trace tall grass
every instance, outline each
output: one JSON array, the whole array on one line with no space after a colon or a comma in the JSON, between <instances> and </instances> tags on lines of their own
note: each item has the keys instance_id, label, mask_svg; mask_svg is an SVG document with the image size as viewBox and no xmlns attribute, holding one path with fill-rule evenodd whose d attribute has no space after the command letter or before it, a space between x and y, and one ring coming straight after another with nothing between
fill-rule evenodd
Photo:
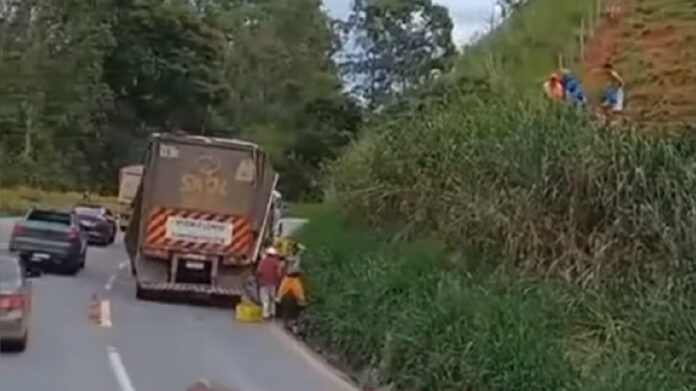
<instances>
[{"instance_id":1,"label":"tall grass","mask_svg":"<svg viewBox=\"0 0 696 391\"><path fill-rule=\"evenodd\" d=\"M340 208L325 208L313 212L310 223L299 236L309 249L305 260L309 297L307 329L312 342L331 352L351 368L360 384L376 387L390 385L393 389L434 390L452 389L501 391L516 390L641 391L695 389L696 378L693 310L687 311L670 294L659 291L624 291L625 296L589 293L570 285L527 278L512 270L491 270L478 264L489 264L492 260L473 257L452 260L441 248L431 243L394 241L389 233L380 234L348 219Z\"/></svg>"},{"instance_id":2,"label":"tall grass","mask_svg":"<svg viewBox=\"0 0 696 391\"><path fill-rule=\"evenodd\" d=\"M373 129L332 167L329 186L333 198L350 210L377 225L398 226L401 234L408 236L434 236L455 248L474 247L497 251L524 269L562 277L583 285L644 280L657 281L667 276L677 276L686 281L692 278L696 245L696 156L695 144L685 137L653 138L625 130L615 131L595 127L585 115L564 107L498 98L481 99L471 95L462 95L425 113L409 114Z\"/></svg>"},{"instance_id":3,"label":"tall grass","mask_svg":"<svg viewBox=\"0 0 696 391\"><path fill-rule=\"evenodd\" d=\"M589 18L591 10L596 6L597 0L576 0L570 1L548 0L530 0L526 6L506 20L496 29L465 49L464 55L460 57L456 65L456 75L470 78L486 78L495 83L511 84L516 90L540 89L545 74L558 67L559 54L563 59L566 66L571 67L577 62L580 49L578 37L581 20Z\"/></svg>"}]
</instances>

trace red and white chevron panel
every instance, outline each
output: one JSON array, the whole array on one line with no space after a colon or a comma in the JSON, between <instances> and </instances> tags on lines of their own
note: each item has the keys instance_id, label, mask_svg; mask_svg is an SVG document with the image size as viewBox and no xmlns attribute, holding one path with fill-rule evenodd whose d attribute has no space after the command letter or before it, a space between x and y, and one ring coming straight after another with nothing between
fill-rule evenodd
<instances>
[{"instance_id":1,"label":"red and white chevron panel","mask_svg":"<svg viewBox=\"0 0 696 391\"><path fill-rule=\"evenodd\" d=\"M151 211L146 225L145 240L146 246L170 249L180 249L194 252L228 254L244 258L249 252L253 243L254 235L250 225L244 217L170 208L155 208Z\"/></svg>"}]
</instances>

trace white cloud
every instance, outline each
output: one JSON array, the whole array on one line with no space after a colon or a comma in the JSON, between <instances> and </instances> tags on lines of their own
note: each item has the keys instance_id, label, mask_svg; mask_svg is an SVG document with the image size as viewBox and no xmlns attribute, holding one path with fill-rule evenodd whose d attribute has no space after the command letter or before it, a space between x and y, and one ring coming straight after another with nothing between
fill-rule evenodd
<instances>
[{"instance_id":1,"label":"white cloud","mask_svg":"<svg viewBox=\"0 0 696 391\"><path fill-rule=\"evenodd\" d=\"M488 24L490 18L494 9L494 0L432 0L436 3L445 6L449 9L450 15L454 23L453 39L456 44L460 45L468 41L477 32L484 30ZM324 0L324 4L332 16L343 18L349 14L352 0Z\"/></svg>"}]
</instances>

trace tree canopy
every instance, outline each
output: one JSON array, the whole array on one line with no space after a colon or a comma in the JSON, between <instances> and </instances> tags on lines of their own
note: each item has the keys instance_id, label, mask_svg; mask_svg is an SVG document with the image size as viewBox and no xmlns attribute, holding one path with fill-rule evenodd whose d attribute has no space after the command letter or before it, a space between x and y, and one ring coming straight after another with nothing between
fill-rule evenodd
<instances>
[{"instance_id":1,"label":"tree canopy","mask_svg":"<svg viewBox=\"0 0 696 391\"><path fill-rule=\"evenodd\" d=\"M334 62L343 38L317 0L5 0L0 7L0 186L26 185L55 188L114 190L119 166L140 161L147 135L156 130L182 129L191 133L244 138L260 143L268 151L282 175L281 188L291 198L319 196L318 179L323 163L336 157L344 146L356 137L363 121L364 110L342 80L369 80L366 97L380 103L422 83L434 69L445 69L453 50L450 37L452 25L445 9L425 0L356 0L352 18L342 25L356 33L364 50L348 62Z\"/></svg>"}]
</instances>

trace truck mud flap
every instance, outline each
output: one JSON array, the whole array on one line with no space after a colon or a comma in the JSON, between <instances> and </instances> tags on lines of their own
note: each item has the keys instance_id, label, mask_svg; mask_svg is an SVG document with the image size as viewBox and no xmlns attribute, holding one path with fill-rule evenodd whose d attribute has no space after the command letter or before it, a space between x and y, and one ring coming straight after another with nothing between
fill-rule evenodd
<instances>
[{"instance_id":1,"label":"truck mud flap","mask_svg":"<svg viewBox=\"0 0 696 391\"><path fill-rule=\"evenodd\" d=\"M149 283L144 284L138 284L136 288L136 296L139 300L163 302L174 303L185 303L197 305L213 306L224 308L234 308L241 299L241 291L233 289L227 289L196 284L170 283Z\"/></svg>"}]
</instances>

